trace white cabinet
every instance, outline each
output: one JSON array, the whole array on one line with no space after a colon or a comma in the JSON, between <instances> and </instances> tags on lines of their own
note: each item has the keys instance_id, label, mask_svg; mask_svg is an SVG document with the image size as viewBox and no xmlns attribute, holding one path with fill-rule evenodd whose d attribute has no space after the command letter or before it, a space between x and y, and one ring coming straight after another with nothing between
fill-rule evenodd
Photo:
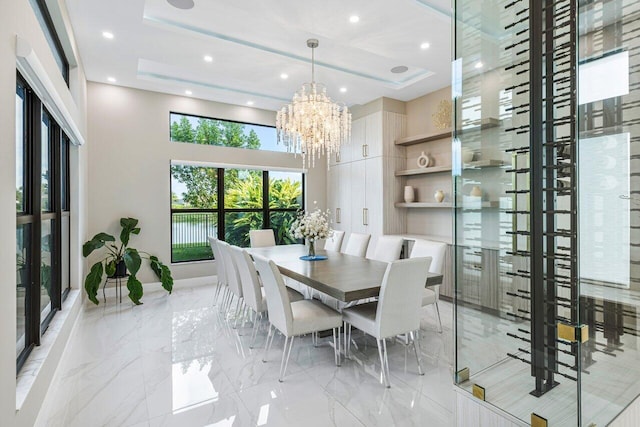
<instances>
[{"instance_id":1,"label":"white cabinet","mask_svg":"<svg viewBox=\"0 0 640 427\"><path fill-rule=\"evenodd\" d=\"M333 219L333 228L344 231L348 234L352 232L372 234L372 245L381 234L399 234L405 232L406 211L394 208L394 204L402 198L394 176L396 160L392 155L394 139L403 136L406 120L405 115L379 111L353 121L351 145L341 147L340 162L333 161L328 174L328 201Z\"/></svg>"}]
</instances>

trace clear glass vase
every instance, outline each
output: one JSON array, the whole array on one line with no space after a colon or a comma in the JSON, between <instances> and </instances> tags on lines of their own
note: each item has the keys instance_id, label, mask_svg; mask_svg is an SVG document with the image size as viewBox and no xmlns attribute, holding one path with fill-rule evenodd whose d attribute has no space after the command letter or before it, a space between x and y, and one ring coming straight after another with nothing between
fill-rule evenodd
<instances>
[{"instance_id":1,"label":"clear glass vase","mask_svg":"<svg viewBox=\"0 0 640 427\"><path fill-rule=\"evenodd\" d=\"M311 257L315 257L316 253L315 252L315 241L309 240L308 241L308 256Z\"/></svg>"}]
</instances>

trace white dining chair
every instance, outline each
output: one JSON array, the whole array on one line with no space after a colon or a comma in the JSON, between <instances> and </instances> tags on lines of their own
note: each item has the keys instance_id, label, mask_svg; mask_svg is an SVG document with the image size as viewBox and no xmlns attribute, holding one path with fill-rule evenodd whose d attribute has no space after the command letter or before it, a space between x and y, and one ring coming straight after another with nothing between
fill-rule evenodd
<instances>
[{"instance_id":1,"label":"white dining chair","mask_svg":"<svg viewBox=\"0 0 640 427\"><path fill-rule=\"evenodd\" d=\"M431 259L427 257L399 260L389 263L382 282L378 301L367 303L344 309L342 313L345 324L345 344L347 357L349 357L351 328L352 326L376 338L381 366L382 378L386 387L390 387L388 360L385 339L408 333L411 340L417 360L419 374L423 375L419 353L416 342L416 334L420 327L421 294L425 284Z\"/></svg>"},{"instance_id":2,"label":"white dining chair","mask_svg":"<svg viewBox=\"0 0 640 427\"><path fill-rule=\"evenodd\" d=\"M252 349L257 335L259 320L263 319L264 315L267 311L267 306L264 288L261 285L256 268L250 254L245 250L236 246L231 246L231 250L236 262L243 292L243 300L246 306L254 312L253 329L252 338L250 346ZM286 288L290 301L298 301L305 298L302 294L288 287Z\"/></svg>"},{"instance_id":3,"label":"white dining chair","mask_svg":"<svg viewBox=\"0 0 640 427\"><path fill-rule=\"evenodd\" d=\"M231 245L223 241L219 241L219 247L221 250L225 264L225 275L227 280L229 291L226 305L225 306L225 313L227 316L232 305L234 296L236 297L235 312L235 318L234 327L237 326L237 321L239 317L239 313L242 306L243 294L240 280L236 263L231 251Z\"/></svg>"},{"instance_id":4,"label":"white dining chair","mask_svg":"<svg viewBox=\"0 0 640 427\"><path fill-rule=\"evenodd\" d=\"M399 236L380 236L377 240L375 248L372 254L367 258L379 261L390 262L400 259L402 249L404 242L404 238Z\"/></svg>"},{"instance_id":5,"label":"white dining chair","mask_svg":"<svg viewBox=\"0 0 640 427\"><path fill-rule=\"evenodd\" d=\"M214 256L214 260L216 261L217 273L217 284L216 291L214 297L214 304L217 304L222 288L227 289L227 285L225 273L225 269L224 262L222 256L218 247L218 239L212 236L208 236L208 240Z\"/></svg>"},{"instance_id":6,"label":"white dining chair","mask_svg":"<svg viewBox=\"0 0 640 427\"><path fill-rule=\"evenodd\" d=\"M276 246L274 231L271 229L262 229L258 230L249 230L250 244L251 248L267 247L272 246Z\"/></svg>"},{"instance_id":7,"label":"white dining chair","mask_svg":"<svg viewBox=\"0 0 640 427\"><path fill-rule=\"evenodd\" d=\"M345 249L343 253L356 256L363 257L366 255L367 250L370 239L370 234L351 233Z\"/></svg>"},{"instance_id":8,"label":"white dining chair","mask_svg":"<svg viewBox=\"0 0 640 427\"><path fill-rule=\"evenodd\" d=\"M444 261L446 255L447 247L446 243L417 239L414 243L411 251L410 258L431 256L432 260L429 272L443 275ZM435 285L428 288L425 288L423 292L422 305L424 307L429 305L433 305L437 316L439 327L439 333L443 332L441 318L438 305L440 285Z\"/></svg>"},{"instance_id":9,"label":"white dining chair","mask_svg":"<svg viewBox=\"0 0 640 427\"><path fill-rule=\"evenodd\" d=\"M325 250L329 251L340 252L340 251L345 233L344 231L333 230L333 233L331 237L327 238L324 247Z\"/></svg>"},{"instance_id":10,"label":"white dining chair","mask_svg":"<svg viewBox=\"0 0 640 427\"><path fill-rule=\"evenodd\" d=\"M316 300L305 300L290 302L282 276L274 262L268 259L256 255L254 258L257 269L262 279L266 294L270 325L263 359L264 363L275 334L274 327L285 336L285 340L281 364L279 382L283 381L294 340L298 336L333 329L334 354L336 366L340 366L340 340L338 339L339 329L342 324L342 314L324 305Z\"/></svg>"}]
</instances>

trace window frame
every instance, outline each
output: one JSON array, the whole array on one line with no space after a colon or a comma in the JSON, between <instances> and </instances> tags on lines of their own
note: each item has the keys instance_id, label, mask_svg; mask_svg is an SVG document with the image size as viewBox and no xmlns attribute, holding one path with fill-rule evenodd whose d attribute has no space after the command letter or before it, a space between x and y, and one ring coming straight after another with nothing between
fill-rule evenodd
<instances>
[{"instance_id":1,"label":"window frame","mask_svg":"<svg viewBox=\"0 0 640 427\"><path fill-rule=\"evenodd\" d=\"M62 309L62 305L68 294L69 288L62 290L62 243L61 220L62 216L70 216L70 210L63 212L62 193L69 199L70 195L69 161L70 141L23 77L17 72L16 95L21 88L24 94L23 149L23 210L16 213L16 227L28 225L30 230L28 240L30 258L26 264L29 280L25 286L25 318L24 347L17 352L16 369L20 372L33 348L39 345L41 337L46 331L55 314ZM53 220L55 224L52 228L51 266L50 311L44 315L41 307L42 221ZM42 212L42 196L41 192L42 180L41 171L42 165L43 119L47 115L49 122L47 141L49 148L49 211ZM63 164L66 170L64 183L62 179L61 168ZM65 261L70 261L70 252ZM68 199L65 206L70 207ZM61 191L64 184L66 191Z\"/></svg>"},{"instance_id":2,"label":"window frame","mask_svg":"<svg viewBox=\"0 0 640 427\"><path fill-rule=\"evenodd\" d=\"M31 0L32 5L38 9L37 13L39 12L43 19L45 26L42 30L47 32L53 43L53 46L47 41L52 50L52 54L60 59L62 67L60 70L62 76L68 88L69 86L69 62L52 19L47 5L45 0Z\"/></svg>"},{"instance_id":3,"label":"window frame","mask_svg":"<svg viewBox=\"0 0 640 427\"><path fill-rule=\"evenodd\" d=\"M217 187L218 196L216 208L204 209L195 208L175 209L170 204L170 224L171 264L178 264L191 262L208 261L215 260L212 258L195 259L179 261L175 261L173 255L173 243L174 239L173 228L173 215L176 213L190 212L195 213L213 213L217 215L217 233L218 239L226 241L226 230L225 219L227 213L262 213L263 219L262 225L263 229L267 229L271 228L271 213L276 212L291 212L295 213L305 209L305 186L306 174L303 172L299 172L301 176L301 190L302 190L300 207L292 208L270 208L270 187L269 170L258 168L252 168L248 166L228 167L225 168L221 167L200 165L197 167L207 167L216 169ZM262 171L262 208L225 208L225 170L251 170ZM170 191L169 198L171 204L171 196L173 193L171 171L169 175L170 181ZM278 170L273 170L270 172L281 172ZM177 160L175 164L180 164Z\"/></svg>"}]
</instances>

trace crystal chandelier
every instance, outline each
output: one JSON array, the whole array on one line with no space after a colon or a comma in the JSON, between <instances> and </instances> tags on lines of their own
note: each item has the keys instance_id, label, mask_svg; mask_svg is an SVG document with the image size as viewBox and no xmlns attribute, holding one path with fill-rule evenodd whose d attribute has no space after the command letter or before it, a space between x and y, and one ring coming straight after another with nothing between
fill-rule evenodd
<instances>
[{"instance_id":1,"label":"crystal chandelier","mask_svg":"<svg viewBox=\"0 0 640 427\"><path fill-rule=\"evenodd\" d=\"M315 82L314 57L314 50L320 43L315 39L308 39L307 46L312 49L312 76L311 83L306 83L294 94L292 103L284 107L277 113L276 126L278 143L283 143L287 148L287 152L302 153L303 169L308 165L307 156L311 157L310 165L315 167L315 158L326 154L328 166L330 156L339 152L341 144L349 142L351 134L351 116L347 107L333 102L326 92L326 86Z\"/></svg>"}]
</instances>

